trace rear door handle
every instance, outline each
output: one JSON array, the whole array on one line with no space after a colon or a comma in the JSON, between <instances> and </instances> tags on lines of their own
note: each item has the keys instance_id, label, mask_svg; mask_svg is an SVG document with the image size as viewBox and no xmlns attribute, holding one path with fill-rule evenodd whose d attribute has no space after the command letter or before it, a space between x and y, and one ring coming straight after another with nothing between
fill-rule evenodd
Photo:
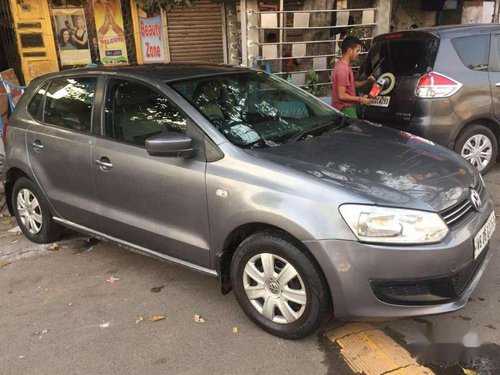
<instances>
[{"instance_id":1,"label":"rear door handle","mask_svg":"<svg viewBox=\"0 0 500 375\"><path fill-rule=\"evenodd\" d=\"M99 166L101 170L106 171L114 167L113 166L113 165L107 157L103 157L100 159L95 160L95 163Z\"/></svg>"},{"instance_id":2,"label":"rear door handle","mask_svg":"<svg viewBox=\"0 0 500 375\"><path fill-rule=\"evenodd\" d=\"M35 152L39 152L43 150L44 147L40 140L35 140L32 144L32 146Z\"/></svg>"},{"instance_id":3,"label":"rear door handle","mask_svg":"<svg viewBox=\"0 0 500 375\"><path fill-rule=\"evenodd\" d=\"M500 87L500 82L498 82L494 85L497 87Z\"/></svg>"}]
</instances>

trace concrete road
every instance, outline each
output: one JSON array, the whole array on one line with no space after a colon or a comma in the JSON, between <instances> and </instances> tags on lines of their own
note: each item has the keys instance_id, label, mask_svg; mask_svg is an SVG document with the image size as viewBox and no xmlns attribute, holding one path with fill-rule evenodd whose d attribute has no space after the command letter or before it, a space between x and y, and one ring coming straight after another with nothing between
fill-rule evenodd
<instances>
[{"instance_id":1,"label":"concrete road","mask_svg":"<svg viewBox=\"0 0 500 375\"><path fill-rule=\"evenodd\" d=\"M0 267L0 374L216 374L353 374L336 345L327 339L324 334L337 326L339 322L331 322L316 335L300 341L283 341L260 330L245 317L232 295L221 296L216 279L134 254L107 243L100 243L91 247L83 238L70 238L56 251L48 251L46 246L34 246L19 236L9 234L0 239L0 245L31 249L26 259L18 259ZM467 306L458 312L437 316L380 323L376 325L404 347L416 337L423 324L433 324L453 330L459 325L480 335L482 339L495 344L500 344L500 257L496 253ZM500 374L500 367L493 357L500 358L499 345L491 345L489 357L469 366L480 374ZM487 183L500 204L500 165L486 176ZM434 373L463 374L461 367L448 368L433 366ZM500 247L500 229L491 242L492 252ZM148 318L157 315L165 316L164 320L152 322ZM106 280L114 275L120 279L112 284ZM195 322L194 315L200 315L206 322ZM136 323L142 315L144 321Z\"/></svg>"}]
</instances>

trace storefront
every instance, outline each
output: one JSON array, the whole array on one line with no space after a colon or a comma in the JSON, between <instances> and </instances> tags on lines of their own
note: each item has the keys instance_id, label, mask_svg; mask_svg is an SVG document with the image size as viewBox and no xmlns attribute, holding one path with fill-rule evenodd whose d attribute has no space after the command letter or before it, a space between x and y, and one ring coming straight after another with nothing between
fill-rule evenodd
<instances>
[{"instance_id":1,"label":"storefront","mask_svg":"<svg viewBox=\"0 0 500 375\"><path fill-rule=\"evenodd\" d=\"M142 63L160 63L172 61L198 61L216 63L229 62L226 27L226 17L234 17L234 3L229 5L209 0L198 0L189 8L178 7L167 13L163 11L154 14L148 13L138 7L135 0L10 0L10 4L21 64L21 72L26 83L40 75L60 70L92 64L107 65Z\"/></svg>"},{"instance_id":2,"label":"storefront","mask_svg":"<svg viewBox=\"0 0 500 375\"><path fill-rule=\"evenodd\" d=\"M214 63L222 63L227 62L227 57L225 19L225 6L211 0L197 0L192 8L176 8L168 13L162 11L155 14L148 13L137 6L134 0L132 0L131 6L135 35L135 43L137 47L137 59L139 63L148 63L188 61L198 61Z\"/></svg>"}]
</instances>

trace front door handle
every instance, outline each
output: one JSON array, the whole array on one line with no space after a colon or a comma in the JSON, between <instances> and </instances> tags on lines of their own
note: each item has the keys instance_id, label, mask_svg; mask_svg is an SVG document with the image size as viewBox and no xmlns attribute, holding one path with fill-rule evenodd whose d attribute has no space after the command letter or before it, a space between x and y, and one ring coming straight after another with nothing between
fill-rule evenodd
<instances>
[{"instance_id":1,"label":"front door handle","mask_svg":"<svg viewBox=\"0 0 500 375\"><path fill-rule=\"evenodd\" d=\"M107 157L102 157L99 159L95 160L95 163L99 166L101 170L106 171L107 171L112 168L113 168L113 165Z\"/></svg>"},{"instance_id":2,"label":"front door handle","mask_svg":"<svg viewBox=\"0 0 500 375\"><path fill-rule=\"evenodd\" d=\"M500 87L500 82L498 82L494 85L497 87Z\"/></svg>"},{"instance_id":3,"label":"front door handle","mask_svg":"<svg viewBox=\"0 0 500 375\"><path fill-rule=\"evenodd\" d=\"M43 150L44 147L40 140L35 140L32 144L32 146L35 152L39 152Z\"/></svg>"}]
</instances>

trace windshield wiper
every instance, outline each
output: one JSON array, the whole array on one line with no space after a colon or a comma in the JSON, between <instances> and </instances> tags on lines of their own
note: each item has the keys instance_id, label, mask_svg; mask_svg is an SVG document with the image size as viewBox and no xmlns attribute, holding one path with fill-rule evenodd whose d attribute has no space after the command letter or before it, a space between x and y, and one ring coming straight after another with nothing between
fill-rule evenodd
<instances>
[{"instance_id":1,"label":"windshield wiper","mask_svg":"<svg viewBox=\"0 0 500 375\"><path fill-rule=\"evenodd\" d=\"M288 139L286 143L293 143L303 139L305 137L310 134L312 134L324 128L328 128L337 123L335 122L331 121L313 127L305 130L295 135ZM350 122L346 120L349 118L346 116L342 116L342 118L339 124L332 129L330 130L334 131L339 129L350 124Z\"/></svg>"}]
</instances>

